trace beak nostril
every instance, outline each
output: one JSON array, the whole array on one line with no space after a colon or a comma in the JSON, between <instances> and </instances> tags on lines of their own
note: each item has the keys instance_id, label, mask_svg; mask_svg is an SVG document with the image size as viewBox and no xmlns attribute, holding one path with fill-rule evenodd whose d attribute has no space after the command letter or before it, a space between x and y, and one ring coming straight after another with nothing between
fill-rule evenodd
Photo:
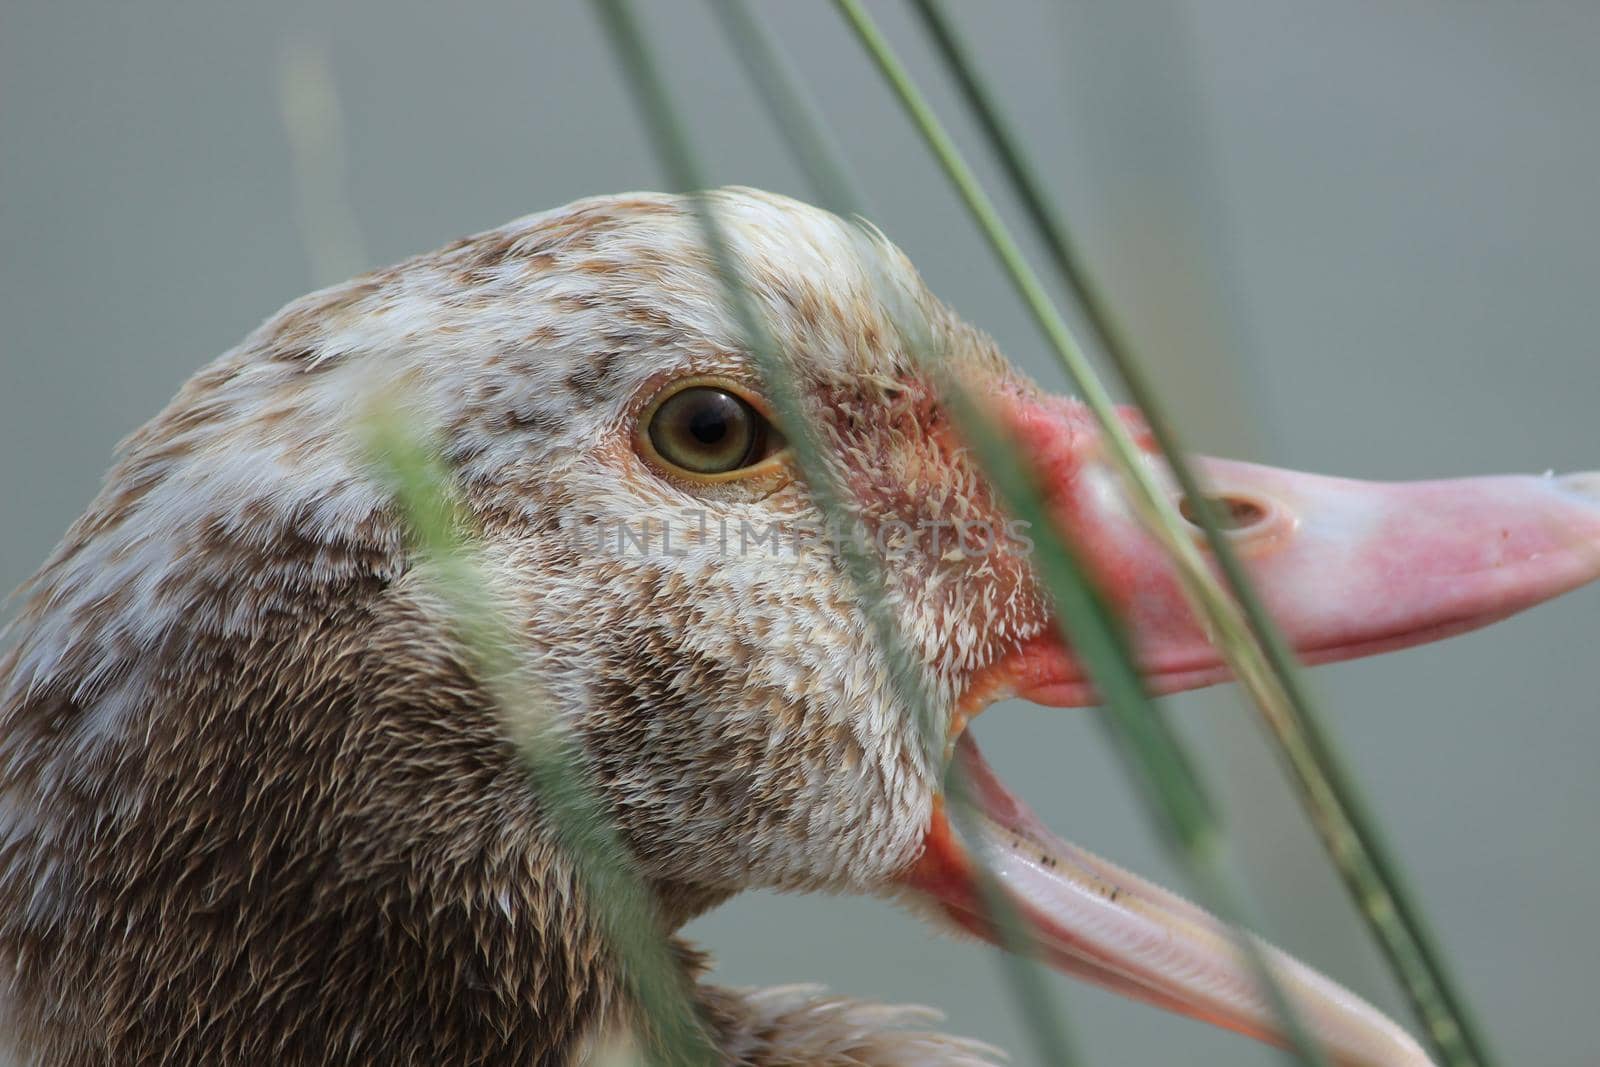
<instances>
[{"instance_id":1,"label":"beak nostril","mask_svg":"<svg viewBox=\"0 0 1600 1067\"><path fill-rule=\"evenodd\" d=\"M1208 499L1210 513L1219 528L1225 532L1241 532L1259 524L1268 517L1268 509L1258 502L1245 497L1224 495ZM1179 500L1178 508L1183 517L1197 527L1203 527L1200 509L1191 498L1185 497Z\"/></svg>"}]
</instances>

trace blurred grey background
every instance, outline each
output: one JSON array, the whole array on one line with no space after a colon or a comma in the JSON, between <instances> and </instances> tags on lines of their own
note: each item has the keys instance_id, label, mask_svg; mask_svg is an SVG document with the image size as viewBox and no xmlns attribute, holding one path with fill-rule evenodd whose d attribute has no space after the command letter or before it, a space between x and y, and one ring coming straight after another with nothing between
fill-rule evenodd
<instances>
[{"instance_id":1,"label":"blurred grey background","mask_svg":"<svg viewBox=\"0 0 1600 1067\"><path fill-rule=\"evenodd\" d=\"M1600 6L1593 3L1007 2L956 9L1194 444L1206 451L1379 479L1598 466L1600 189ZM95 490L115 443L161 406L186 376L333 268L374 266L581 195L662 185L592 16L578 0L457 5L346 0L315 4L1 2L0 17L0 586L25 579ZM1491 629L1434 647L1315 672L1337 731L1507 1064L1593 1065L1600 858L1593 821L1600 794L1596 640L1600 589L1591 589ZM730 984L820 982L843 992L939 1006L952 1030L991 1040L1032 1062L989 949L948 940L880 902L752 895L692 925ZM1011 357L1057 385L1036 335L956 202L828 4L764 3L876 202L876 220L913 256L936 291L996 336ZM1405 1011L1237 694L1227 689L1174 701L1229 816L1267 935L1402 1017ZM1064 834L1166 884L1181 886L1094 722L1095 713L998 707L977 727L990 760ZM806 192L701 3L660 0L645 12L717 180ZM1279 1057L1249 1042L1063 980L1054 989L1090 1065L1269 1064ZM322 142L343 151L297 173L282 112L319 106L318 69L330 72L343 120ZM971 152L980 147L903 6L871 5ZM341 168L358 240L306 205Z\"/></svg>"}]
</instances>

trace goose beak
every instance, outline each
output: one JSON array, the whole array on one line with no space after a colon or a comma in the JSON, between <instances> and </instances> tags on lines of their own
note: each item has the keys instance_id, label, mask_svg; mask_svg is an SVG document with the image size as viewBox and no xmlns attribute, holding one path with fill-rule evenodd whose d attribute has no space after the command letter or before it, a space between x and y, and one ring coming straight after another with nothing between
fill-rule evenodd
<instances>
[{"instance_id":1,"label":"goose beak","mask_svg":"<svg viewBox=\"0 0 1600 1067\"><path fill-rule=\"evenodd\" d=\"M1314 476L1241 463L1200 460L1197 472L1222 505L1234 544L1273 616L1304 659L1323 663L1406 647L1482 626L1600 577L1600 474L1482 478L1406 484L1378 484ZM969 773L977 812L957 829L936 804L921 856L898 885L934 902L948 920L991 941L997 938L979 898L972 859L981 856L1025 922L1037 952L1054 967L1139 999L1274 1043L1285 1044L1287 1036L1225 927L1201 909L1050 834L986 767L964 723L991 701L1013 695L1055 707L1094 704L1093 687L1066 645L1046 625L1045 634L971 678L957 714L955 757ZM1189 609L1164 551L1146 535L1125 501L1091 417L1075 402L1030 398L1003 402L1002 413L1037 467L1053 517L1078 549L1104 594L1122 615L1151 691L1172 692L1225 680L1228 671ZM1412 1067L1430 1062L1414 1040L1379 1011L1323 976L1268 946L1261 947L1312 1035L1341 1067ZM1147 435L1132 414L1126 417L1156 474L1171 485Z\"/></svg>"},{"instance_id":2,"label":"goose beak","mask_svg":"<svg viewBox=\"0 0 1600 1067\"><path fill-rule=\"evenodd\" d=\"M1288 1038L1229 929L1202 909L1051 834L1023 803L1007 791L984 763L968 732L956 743L956 758L963 764L974 801L972 817L962 828L974 838L961 835L937 805L920 860L902 877L902 888L934 903L947 921L988 941L1002 943L978 888L974 849L1011 902L1034 953L1055 969L1137 999L1272 1043L1286 1046ZM1375 1008L1316 971L1268 945L1257 942L1266 961L1308 1031L1339 1067L1428 1067L1431 1061L1412 1037Z\"/></svg>"},{"instance_id":3,"label":"goose beak","mask_svg":"<svg viewBox=\"0 0 1600 1067\"><path fill-rule=\"evenodd\" d=\"M1600 474L1486 477L1407 483L1376 483L1319 476L1236 462L1198 458L1195 472L1213 496L1235 549L1287 640L1307 663L1334 662L1412 646L1478 628L1600 578ZM1079 549L1103 592L1122 614L1151 692L1168 693L1226 681L1229 672L1190 609L1165 551L1146 534L1128 506L1097 431L1081 404L1054 401L1011 404L1005 413L1042 477L1052 514ZM1052 631L991 670L990 685L1003 682L1014 693L1053 707L1094 704L1093 689ZM1143 458L1187 515L1194 509L1182 499L1135 414L1123 415L1146 450Z\"/></svg>"}]
</instances>

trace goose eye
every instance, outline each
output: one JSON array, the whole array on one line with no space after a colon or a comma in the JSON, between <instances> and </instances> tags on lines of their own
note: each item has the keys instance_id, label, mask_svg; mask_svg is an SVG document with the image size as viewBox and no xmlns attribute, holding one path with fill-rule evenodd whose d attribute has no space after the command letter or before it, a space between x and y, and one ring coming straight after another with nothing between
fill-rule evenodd
<instances>
[{"instance_id":1,"label":"goose eye","mask_svg":"<svg viewBox=\"0 0 1600 1067\"><path fill-rule=\"evenodd\" d=\"M648 418L647 433L653 449L664 461L693 474L712 475L732 472L755 464L772 453L777 433L755 408L732 392L709 385L688 386L660 401Z\"/></svg>"}]
</instances>

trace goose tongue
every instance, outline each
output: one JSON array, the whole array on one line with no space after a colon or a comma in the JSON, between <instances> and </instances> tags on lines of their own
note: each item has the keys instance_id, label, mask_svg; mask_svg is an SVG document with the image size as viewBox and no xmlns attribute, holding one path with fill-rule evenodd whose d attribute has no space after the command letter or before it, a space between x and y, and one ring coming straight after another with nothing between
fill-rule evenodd
<instances>
[{"instance_id":1,"label":"goose tongue","mask_svg":"<svg viewBox=\"0 0 1600 1067\"><path fill-rule=\"evenodd\" d=\"M1272 1008L1227 928L1204 910L1051 834L1023 803L1003 787L981 757L968 732L957 742L957 758L967 772L975 811L969 829L979 840L963 839L940 809L935 813L924 854L903 879L904 886L933 900L954 924L993 943L1000 940L977 889L973 852L983 859L1018 913L1038 955L1055 968L1129 996L1279 1045L1287 1040ZM1414 1040L1376 1009L1322 975L1264 943L1262 951L1307 1028L1341 1067L1424 1067L1431 1062Z\"/></svg>"}]
</instances>

